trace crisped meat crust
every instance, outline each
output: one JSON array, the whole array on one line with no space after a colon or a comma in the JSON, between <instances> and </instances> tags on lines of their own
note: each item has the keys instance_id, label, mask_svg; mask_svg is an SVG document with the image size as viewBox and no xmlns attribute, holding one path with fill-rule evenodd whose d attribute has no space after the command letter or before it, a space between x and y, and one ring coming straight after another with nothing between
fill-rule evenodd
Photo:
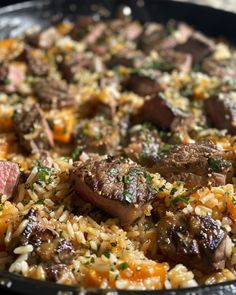
<instances>
[{"instance_id":1,"label":"crisped meat crust","mask_svg":"<svg viewBox=\"0 0 236 295\"><path fill-rule=\"evenodd\" d=\"M136 162L146 167L151 167L154 163L158 156L160 140L157 130L151 126L145 125L134 125L129 131L128 136L129 140L129 144L124 149L126 156Z\"/></svg>"},{"instance_id":2,"label":"crisped meat crust","mask_svg":"<svg viewBox=\"0 0 236 295\"><path fill-rule=\"evenodd\" d=\"M155 71L151 69L143 69L136 72L132 73L126 82L125 85L126 88L136 93L141 96L144 96L154 94L162 90L163 90L163 85L159 82L160 77L160 73L159 71Z\"/></svg>"},{"instance_id":3,"label":"crisped meat crust","mask_svg":"<svg viewBox=\"0 0 236 295\"><path fill-rule=\"evenodd\" d=\"M236 103L229 94L225 93L221 93L219 94L211 97L205 101L205 109L210 122L217 128L220 129L226 129L230 134L235 135L236 133Z\"/></svg>"},{"instance_id":4,"label":"crisped meat crust","mask_svg":"<svg viewBox=\"0 0 236 295\"><path fill-rule=\"evenodd\" d=\"M173 106L165 99L159 94L157 94L146 100L143 105L140 109L138 117L141 122L149 122L158 127L164 129L170 129L174 125L176 120L188 121L191 116L191 114L187 114L182 111L179 109Z\"/></svg>"},{"instance_id":5,"label":"crisped meat crust","mask_svg":"<svg viewBox=\"0 0 236 295\"><path fill-rule=\"evenodd\" d=\"M107 212L112 215L119 218L123 224L131 223L143 215L147 204L154 198L155 194L151 185L149 182L149 174L144 171L142 167L138 165L131 160L117 157L109 157L106 159L91 161L89 160L82 165L75 164L72 174L72 178L75 183L75 190L82 198Z\"/></svg>"},{"instance_id":6,"label":"crisped meat crust","mask_svg":"<svg viewBox=\"0 0 236 295\"><path fill-rule=\"evenodd\" d=\"M114 154L118 146L120 141L120 137L118 128L110 121L101 116L97 116L89 120L85 119L80 121L77 127L76 132L75 139L76 137L76 143L82 147L88 152L92 153L107 154Z\"/></svg>"},{"instance_id":7,"label":"crisped meat crust","mask_svg":"<svg viewBox=\"0 0 236 295\"><path fill-rule=\"evenodd\" d=\"M181 213L178 214L164 217L158 222L157 226L158 238L157 236L158 250L164 255L175 261L197 269L205 273L211 273L215 271L223 269L225 265L226 255L225 256L226 236L226 232L222 230L215 220L208 216L201 216L194 214L189 214L185 215Z\"/></svg>"},{"instance_id":8,"label":"crisped meat crust","mask_svg":"<svg viewBox=\"0 0 236 295\"><path fill-rule=\"evenodd\" d=\"M164 177L168 180L172 182L177 181L184 181L186 186L204 186L208 185L217 186L224 185L226 182L227 175L232 169L231 165L228 161L224 160L221 153L214 144L210 143L203 143L201 144L182 144L173 146L171 150L167 153L161 154L154 165L153 170L158 172Z\"/></svg>"},{"instance_id":9,"label":"crisped meat crust","mask_svg":"<svg viewBox=\"0 0 236 295\"><path fill-rule=\"evenodd\" d=\"M34 153L46 149L46 150L55 145L54 144L52 133L42 111L38 105L35 105L22 107L17 109L14 114L13 119L14 128L17 135L23 148L28 152Z\"/></svg>"},{"instance_id":10,"label":"crisped meat crust","mask_svg":"<svg viewBox=\"0 0 236 295\"><path fill-rule=\"evenodd\" d=\"M54 80L49 80L43 79L36 82L35 87L35 93L41 106L43 109L60 108L66 107L74 105L75 100L74 99L74 98L67 88L67 87L62 81Z\"/></svg>"},{"instance_id":11,"label":"crisped meat crust","mask_svg":"<svg viewBox=\"0 0 236 295\"><path fill-rule=\"evenodd\" d=\"M36 49L27 48L25 51L25 55L26 61L28 65L28 70L30 74L41 77L46 76L49 70L49 66L44 55L39 51Z\"/></svg>"}]
</instances>

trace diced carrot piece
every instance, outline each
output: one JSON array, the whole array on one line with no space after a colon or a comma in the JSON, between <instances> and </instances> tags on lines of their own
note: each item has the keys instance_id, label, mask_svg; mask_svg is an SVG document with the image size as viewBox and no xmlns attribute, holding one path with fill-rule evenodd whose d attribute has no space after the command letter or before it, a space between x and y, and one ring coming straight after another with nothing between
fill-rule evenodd
<instances>
[{"instance_id":1,"label":"diced carrot piece","mask_svg":"<svg viewBox=\"0 0 236 295\"><path fill-rule=\"evenodd\" d=\"M236 222L236 204L234 204L234 201L233 196L228 196L227 199L227 210L229 214L231 219L235 222Z\"/></svg>"},{"instance_id":2,"label":"diced carrot piece","mask_svg":"<svg viewBox=\"0 0 236 295\"><path fill-rule=\"evenodd\" d=\"M60 113L58 117L54 119L52 124L53 134L54 140L60 142L65 143L69 143L71 139L71 138L75 125L76 122L75 115L71 112L64 111Z\"/></svg>"},{"instance_id":3,"label":"diced carrot piece","mask_svg":"<svg viewBox=\"0 0 236 295\"><path fill-rule=\"evenodd\" d=\"M14 205L7 201L2 205L2 209L0 212L0 245L2 245L4 241L5 234L7 230L7 228L10 222L12 222L16 219L18 210Z\"/></svg>"},{"instance_id":4,"label":"diced carrot piece","mask_svg":"<svg viewBox=\"0 0 236 295\"><path fill-rule=\"evenodd\" d=\"M121 270L120 273L122 278L124 279L128 279L131 281L141 281L150 278L155 278L153 277L159 278L155 287L159 289L163 288L166 277L166 268L164 263L160 263L152 262L148 261L147 263L139 264L130 264L129 262L128 267L133 271L132 276L127 276L127 274L126 270Z\"/></svg>"}]
</instances>

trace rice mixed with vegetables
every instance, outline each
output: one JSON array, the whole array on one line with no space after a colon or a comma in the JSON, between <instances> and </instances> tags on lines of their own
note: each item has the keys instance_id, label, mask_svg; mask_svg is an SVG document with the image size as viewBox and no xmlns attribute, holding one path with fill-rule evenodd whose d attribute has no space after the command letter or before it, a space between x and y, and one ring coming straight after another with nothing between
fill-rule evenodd
<instances>
[{"instance_id":1,"label":"rice mixed with vegetables","mask_svg":"<svg viewBox=\"0 0 236 295\"><path fill-rule=\"evenodd\" d=\"M236 279L236 196L235 192L236 140L236 66L235 49L221 39L213 40L183 23L171 21L164 25L157 23L142 24L124 17L103 21L81 16L75 23L64 22L54 27L30 30L23 37L0 40L0 269L31 278L87 288L137 289L141 290L181 288L222 282Z\"/></svg>"}]
</instances>

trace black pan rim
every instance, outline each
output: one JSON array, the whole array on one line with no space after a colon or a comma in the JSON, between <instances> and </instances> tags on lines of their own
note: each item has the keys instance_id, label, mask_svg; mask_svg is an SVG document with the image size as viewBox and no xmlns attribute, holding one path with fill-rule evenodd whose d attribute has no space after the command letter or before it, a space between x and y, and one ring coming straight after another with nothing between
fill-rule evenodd
<instances>
[{"instance_id":1,"label":"black pan rim","mask_svg":"<svg viewBox=\"0 0 236 295\"><path fill-rule=\"evenodd\" d=\"M203 295L206 291L210 292L214 292L217 288L221 293L219 294L224 294L224 287L230 287L234 286L231 292L234 292L231 294L236 294L236 279L234 280L224 282L215 284L184 288L179 289L175 288L174 289L156 290L131 290L109 289L85 289L78 286L69 286L61 284L54 283L49 281L42 281L30 278L27 278L20 275L11 273L6 271L0 271L0 290L7 290L15 292L21 292L18 294L23 294L24 290L17 290L17 286L13 288L7 286L8 281L14 284L23 284L31 286L36 284L39 289L42 287L42 292L44 289L57 291L57 293L62 292L61 294L65 295L86 294L105 294L109 295L126 294L130 295L134 293L135 294L162 294L167 295L182 294L191 295L198 294L199 291ZM63 0L46 0L34 1L26 1L1 7L0 10L0 16L3 16L8 13L15 13L24 9L34 8L38 9L52 5L54 1L58 3L65 1ZM157 0L157 2L172 2L174 5L194 7L201 7L206 10L216 11L214 12L222 13L236 17L236 13L234 12L195 3L186 3L179 0ZM147 2L156 1L154 0L144 0ZM124 4L128 4L129 1L124 1L123 5ZM213 295L216 293L211 293Z\"/></svg>"}]
</instances>

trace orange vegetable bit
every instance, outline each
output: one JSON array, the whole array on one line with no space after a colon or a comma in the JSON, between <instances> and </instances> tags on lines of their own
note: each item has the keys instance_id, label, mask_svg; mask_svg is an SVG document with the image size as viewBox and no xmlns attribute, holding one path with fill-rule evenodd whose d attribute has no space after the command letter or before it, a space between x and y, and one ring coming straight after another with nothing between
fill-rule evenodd
<instances>
[{"instance_id":1,"label":"orange vegetable bit","mask_svg":"<svg viewBox=\"0 0 236 295\"><path fill-rule=\"evenodd\" d=\"M234 199L232 195L231 195L227 197L227 210L231 219L235 222L236 222L236 202L235 204Z\"/></svg>"},{"instance_id":2,"label":"orange vegetable bit","mask_svg":"<svg viewBox=\"0 0 236 295\"><path fill-rule=\"evenodd\" d=\"M164 287L164 283L166 279L167 272L167 268L165 263L158 263L150 261L148 261L141 264L134 264L128 263L128 268L120 271L121 276L123 279L127 279L131 281L142 281L149 278L157 278L155 288L160 289ZM129 269L132 271L130 274Z\"/></svg>"},{"instance_id":3,"label":"orange vegetable bit","mask_svg":"<svg viewBox=\"0 0 236 295\"><path fill-rule=\"evenodd\" d=\"M63 111L53 120L52 127L52 128L54 140L63 143L69 143L71 139L74 128L76 123L76 119L74 114L71 112L67 111Z\"/></svg>"},{"instance_id":4,"label":"orange vegetable bit","mask_svg":"<svg viewBox=\"0 0 236 295\"><path fill-rule=\"evenodd\" d=\"M10 222L14 222L17 218L18 209L12 204L10 202L6 201L3 206L1 203L0 220L0 245L3 245L4 243L5 234L7 230L7 228Z\"/></svg>"}]
</instances>

